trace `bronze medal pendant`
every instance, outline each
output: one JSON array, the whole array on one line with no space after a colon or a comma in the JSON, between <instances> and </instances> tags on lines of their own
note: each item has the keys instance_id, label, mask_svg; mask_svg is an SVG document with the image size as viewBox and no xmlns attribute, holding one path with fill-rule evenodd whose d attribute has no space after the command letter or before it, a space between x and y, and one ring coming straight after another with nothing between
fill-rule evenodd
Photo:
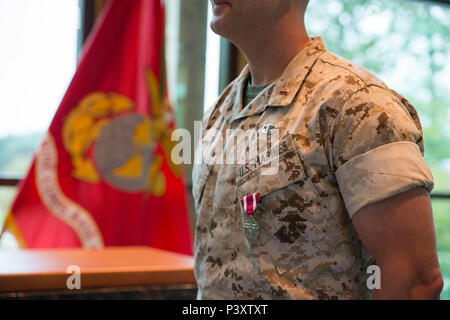
<instances>
[{"instance_id":1,"label":"bronze medal pendant","mask_svg":"<svg viewBox=\"0 0 450 320\"><path fill-rule=\"evenodd\" d=\"M261 198L259 193L255 193L250 195L244 196L241 201L242 207L247 217L243 227L244 234L250 243L254 241L258 238L259 232L259 226L257 222L254 217L255 210L259 206L261 202Z\"/></svg>"},{"instance_id":2,"label":"bronze medal pendant","mask_svg":"<svg viewBox=\"0 0 450 320\"><path fill-rule=\"evenodd\" d=\"M259 226L257 222L253 217L254 216L249 216L249 218L245 221L244 226L244 234L248 240L248 241L252 242L256 240L258 238L259 232Z\"/></svg>"}]
</instances>

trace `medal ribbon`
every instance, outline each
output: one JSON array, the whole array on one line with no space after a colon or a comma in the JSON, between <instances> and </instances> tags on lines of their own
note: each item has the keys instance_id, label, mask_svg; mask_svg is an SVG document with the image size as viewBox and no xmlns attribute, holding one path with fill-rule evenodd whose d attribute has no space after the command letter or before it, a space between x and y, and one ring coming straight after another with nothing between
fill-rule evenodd
<instances>
[{"instance_id":1,"label":"medal ribbon","mask_svg":"<svg viewBox=\"0 0 450 320\"><path fill-rule=\"evenodd\" d=\"M243 197L241 201L243 206L243 208L247 215L252 216L253 216L256 209L261 200L261 198L260 193L254 193Z\"/></svg>"}]
</instances>

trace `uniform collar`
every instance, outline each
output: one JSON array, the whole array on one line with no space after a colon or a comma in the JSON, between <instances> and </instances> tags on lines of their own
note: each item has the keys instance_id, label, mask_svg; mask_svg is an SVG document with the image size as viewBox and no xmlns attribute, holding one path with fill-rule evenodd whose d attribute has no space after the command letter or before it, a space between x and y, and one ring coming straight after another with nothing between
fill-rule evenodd
<instances>
[{"instance_id":1,"label":"uniform collar","mask_svg":"<svg viewBox=\"0 0 450 320\"><path fill-rule=\"evenodd\" d=\"M267 87L255 98L253 102L244 109L242 108L243 94L246 82L250 75L249 66L246 65L236 80L234 85L230 94L234 96L234 102L226 103L220 107L220 113L226 118L232 121L264 112L267 107L281 107L290 105L293 101L310 70L319 56L327 50L321 37L314 37L310 43L301 51L297 55L287 66L280 77Z\"/></svg>"}]
</instances>

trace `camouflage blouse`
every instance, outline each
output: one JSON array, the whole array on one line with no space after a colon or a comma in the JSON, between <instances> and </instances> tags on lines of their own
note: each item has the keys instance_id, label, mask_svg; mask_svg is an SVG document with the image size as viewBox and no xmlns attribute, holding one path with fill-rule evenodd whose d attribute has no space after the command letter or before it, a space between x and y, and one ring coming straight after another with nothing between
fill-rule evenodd
<instances>
[{"instance_id":1,"label":"camouflage blouse","mask_svg":"<svg viewBox=\"0 0 450 320\"><path fill-rule=\"evenodd\" d=\"M278 79L268 86L246 106L242 105L243 88L249 75L248 65L242 72L224 91L204 118L201 145L197 149L193 175L193 193L196 207L195 268L199 299L366 299L372 297L367 285L367 268L375 262L363 245L352 224L352 216L364 206L416 187L433 188L433 178L423 158L424 148L422 128L416 111L409 102L369 72L327 51L321 38L316 36L311 43L295 57ZM247 215L242 208L241 198L259 192L262 202L253 215L260 229L257 239L249 242L243 231Z\"/></svg>"}]
</instances>

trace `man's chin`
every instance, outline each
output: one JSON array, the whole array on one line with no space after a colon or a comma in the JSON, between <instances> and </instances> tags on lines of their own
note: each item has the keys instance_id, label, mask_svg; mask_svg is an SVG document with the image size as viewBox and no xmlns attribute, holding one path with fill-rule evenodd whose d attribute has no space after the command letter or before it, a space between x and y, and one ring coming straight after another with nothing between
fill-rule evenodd
<instances>
[{"instance_id":1,"label":"man's chin","mask_svg":"<svg viewBox=\"0 0 450 320\"><path fill-rule=\"evenodd\" d=\"M225 37L226 37L229 32L229 25L227 22L225 17L221 16L219 17L213 17L213 18L210 23L210 26L212 30L213 31L220 36Z\"/></svg>"},{"instance_id":2,"label":"man's chin","mask_svg":"<svg viewBox=\"0 0 450 320\"><path fill-rule=\"evenodd\" d=\"M223 29L226 29L221 17L215 17L213 18L212 18L211 22L209 25L211 28L211 30L218 34L218 35L223 37L225 36L224 32L225 30Z\"/></svg>"}]
</instances>

